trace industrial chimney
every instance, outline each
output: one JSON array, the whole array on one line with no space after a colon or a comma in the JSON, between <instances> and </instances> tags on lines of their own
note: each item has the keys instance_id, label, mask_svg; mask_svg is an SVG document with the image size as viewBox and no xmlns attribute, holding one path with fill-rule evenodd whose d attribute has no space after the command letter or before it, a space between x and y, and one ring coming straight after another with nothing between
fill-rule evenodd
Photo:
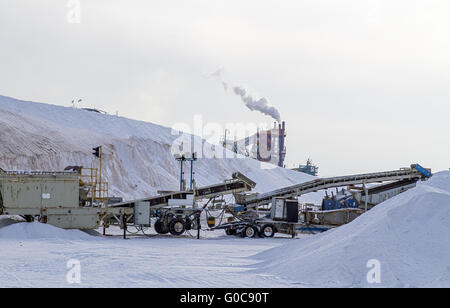
<instances>
[{"instance_id":1,"label":"industrial chimney","mask_svg":"<svg viewBox=\"0 0 450 308\"><path fill-rule=\"evenodd\" d=\"M279 133L279 159L278 166L280 167L284 167L284 163L286 154L285 142L286 132L286 128L285 121L282 122L282 123L278 125Z\"/></svg>"}]
</instances>

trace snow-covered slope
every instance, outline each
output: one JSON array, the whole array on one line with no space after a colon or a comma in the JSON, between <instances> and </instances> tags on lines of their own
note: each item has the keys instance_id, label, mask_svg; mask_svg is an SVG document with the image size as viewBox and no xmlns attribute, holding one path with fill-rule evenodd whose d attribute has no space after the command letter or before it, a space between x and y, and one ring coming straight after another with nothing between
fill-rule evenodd
<instances>
[{"instance_id":1,"label":"snow-covered slope","mask_svg":"<svg viewBox=\"0 0 450 308\"><path fill-rule=\"evenodd\" d=\"M256 257L264 261L257 272L275 275L289 280L301 286L358 287L372 286L391 287L450 287L450 172L446 171L434 175L429 181L419 183L417 187L399 195L381 204L352 222L334 230L263 252ZM380 284L369 284L366 277L374 265L367 266L368 261L373 259L378 260L380 265Z\"/></svg>"},{"instance_id":2,"label":"snow-covered slope","mask_svg":"<svg viewBox=\"0 0 450 308\"><path fill-rule=\"evenodd\" d=\"M180 136L172 135L172 129L150 123L78 109L46 104L22 101L0 95L0 140L2 145L0 149L0 167L9 170L60 170L69 165L81 165L85 167L97 166L98 162L92 154L92 147L102 144L104 153L104 175L110 184L110 195L121 196L125 199L132 199L155 194L157 190L176 190L178 186L179 168L171 153L171 144ZM202 158L195 164L196 180L198 186L208 185L220 182L230 177L233 172L240 171L257 182L256 191L266 191L310 180L312 176L281 168L266 169L264 165L254 160L246 158L232 159L214 158L208 159ZM203 142L198 137L195 142Z\"/></svg>"}]
</instances>

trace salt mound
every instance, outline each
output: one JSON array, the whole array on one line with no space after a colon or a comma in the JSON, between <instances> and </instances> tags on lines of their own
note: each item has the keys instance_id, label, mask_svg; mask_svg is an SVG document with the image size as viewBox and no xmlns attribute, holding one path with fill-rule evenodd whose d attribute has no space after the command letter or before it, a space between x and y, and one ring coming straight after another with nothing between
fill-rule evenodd
<instances>
[{"instance_id":1,"label":"salt mound","mask_svg":"<svg viewBox=\"0 0 450 308\"><path fill-rule=\"evenodd\" d=\"M22 222L24 223L16 223L0 229L0 239L17 239L21 240L32 239L51 239L74 240L88 240L94 238L80 230L66 230L55 227L51 225L37 222L28 223Z\"/></svg>"},{"instance_id":2,"label":"salt mound","mask_svg":"<svg viewBox=\"0 0 450 308\"><path fill-rule=\"evenodd\" d=\"M255 256L265 260L257 271L266 274L273 274L287 279L301 286L342 287L450 287L450 172L442 172L434 175L429 181L418 183L417 187L381 204L352 222L339 228L306 239L293 241L279 248L273 248ZM366 276L373 267L367 268L367 262L373 258L380 262L381 283L368 284Z\"/></svg>"},{"instance_id":3,"label":"salt mound","mask_svg":"<svg viewBox=\"0 0 450 308\"><path fill-rule=\"evenodd\" d=\"M179 164L173 157L171 149L175 141L181 138L171 128L145 122L68 107L22 101L0 95L0 129L3 133L0 137L0 166L6 170L63 170L67 165L91 166L93 162L92 147L102 144L105 157L103 168L104 179L108 182L110 195L121 196L125 200L134 200L156 194L158 190L176 190L179 185ZM249 158L234 159L234 152L226 151L226 157L209 158L205 155L200 155L196 163L196 183L199 187L222 182L231 177L232 173L239 171L258 183L254 192L265 192L315 179L315 177L302 173L268 164ZM194 138L185 133L182 138L197 149L208 149L213 145L198 136ZM307 197L319 203L324 195L312 193ZM216 150L220 151L220 147L215 146Z\"/></svg>"}]
</instances>

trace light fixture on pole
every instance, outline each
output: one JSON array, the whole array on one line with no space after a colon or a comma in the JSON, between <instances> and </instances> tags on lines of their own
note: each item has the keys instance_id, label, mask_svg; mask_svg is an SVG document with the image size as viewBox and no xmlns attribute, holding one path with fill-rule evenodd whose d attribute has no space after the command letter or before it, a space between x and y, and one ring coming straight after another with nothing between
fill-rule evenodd
<instances>
[{"instance_id":1,"label":"light fixture on pole","mask_svg":"<svg viewBox=\"0 0 450 308\"><path fill-rule=\"evenodd\" d=\"M184 163L185 161L189 161L191 163L190 168L190 190L193 190L194 178L194 163L197 159L197 153L187 153L183 154L175 154L174 157L176 160L180 162L180 191L184 191L185 190L184 179Z\"/></svg>"},{"instance_id":2,"label":"light fixture on pole","mask_svg":"<svg viewBox=\"0 0 450 308\"><path fill-rule=\"evenodd\" d=\"M184 162L186 159L185 155L183 154L175 154L174 157L176 160L180 162L180 191L183 191L184 189L183 185L184 181L184 172L183 170Z\"/></svg>"}]
</instances>

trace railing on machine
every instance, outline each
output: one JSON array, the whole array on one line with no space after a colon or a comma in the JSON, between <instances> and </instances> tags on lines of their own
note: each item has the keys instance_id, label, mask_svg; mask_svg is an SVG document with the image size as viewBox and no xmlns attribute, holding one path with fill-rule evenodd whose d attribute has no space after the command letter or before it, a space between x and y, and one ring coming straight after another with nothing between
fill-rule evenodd
<instances>
[{"instance_id":1,"label":"railing on machine","mask_svg":"<svg viewBox=\"0 0 450 308\"><path fill-rule=\"evenodd\" d=\"M30 175L34 175L32 176L41 175L67 175L72 176L77 174L76 172L72 171L29 171L25 170L21 171L17 170L10 170L6 171L0 168L0 174L9 175L25 175L23 176Z\"/></svg>"},{"instance_id":2,"label":"railing on machine","mask_svg":"<svg viewBox=\"0 0 450 308\"><path fill-rule=\"evenodd\" d=\"M87 200L89 200L92 206L96 203L104 203L108 201L109 195L108 191L109 187L108 182L104 181L100 182L98 174L98 168L82 168L80 175L80 187L85 187L89 189L87 196Z\"/></svg>"}]
</instances>

